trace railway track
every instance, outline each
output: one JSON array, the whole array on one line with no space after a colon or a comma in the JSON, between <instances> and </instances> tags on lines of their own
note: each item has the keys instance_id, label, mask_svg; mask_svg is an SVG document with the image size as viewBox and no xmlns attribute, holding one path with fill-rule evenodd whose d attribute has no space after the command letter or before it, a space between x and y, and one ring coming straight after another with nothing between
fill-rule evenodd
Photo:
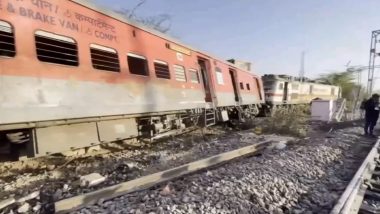
<instances>
[{"instance_id":1,"label":"railway track","mask_svg":"<svg viewBox=\"0 0 380 214\"><path fill-rule=\"evenodd\" d=\"M199 155L200 150L195 149L192 154L198 156L186 162L173 159L178 164L170 164L155 171L149 170L139 176L116 183L113 177L106 174L99 168L90 168L94 171L108 178L105 182L92 188L76 186L76 177L61 178L51 184L51 190L45 187L41 191L41 200L35 201L28 201L33 207L36 203L42 205L41 213L49 213L54 212L65 213L191 213L192 208L197 213L245 213L250 210L258 210L258 213L288 213L294 210L298 213L326 213L330 212L335 202L342 193L375 141L358 135L362 128L342 128L341 130L312 134L310 138L299 141L288 140L295 143L288 144L284 150L262 151L274 143L283 144L279 139L263 138L252 138L248 131L236 139L232 138L224 143L209 144L220 148L209 154L211 147L205 150L203 155ZM4 213L10 210L16 210L21 204L17 203L4 209ZM55 197L56 193L65 189L65 185L70 188L61 197ZM167 196L160 193L165 190L168 185L170 190ZM53 200L44 200L42 196L53 196ZM77 175L84 175L88 173L82 170ZM250 144L244 144L245 140L249 140ZM195 145L208 145L204 142ZM123 171L115 173L123 175ZM143 203L146 207L139 207Z\"/></svg>"},{"instance_id":2,"label":"railway track","mask_svg":"<svg viewBox=\"0 0 380 214\"><path fill-rule=\"evenodd\" d=\"M359 150L349 147L356 146L351 136L347 136L346 143L332 143L327 140L318 144L289 144L285 150L270 152L264 152L262 156L245 157L268 147L272 143L261 143L225 153L141 178L86 194L62 200L55 203L56 212L61 213L181 213L246 213L250 210L255 210L259 213L329 213L350 179L372 146L372 142L365 142ZM343 168L350 163L352 164L346 173ZM359 144L365 138L358 137L356 143ZM351 131L343 131L335 134L342 135ZM343 150L349 153L344 155ZM341 172L346 175L341 177ZM360 151L360 155L354 156Z\"/></svg>"},{"instance_id":3,"label":"railway track","mask_svg":"<svg viewBox=\"0 0 380 214\"><path fill-rule=\"evenodd\" d=\"M12 210L16 212L19 206L25 204L18 202L20 198L40 192L40 198L26 201L33 207L40 207L42 213L52 213L51 204L58 201L91 192L125 182L134 180L138 178L177 167L189 163L211 157L261 142L276 142L280 140L292 140L295 138L290 137L271 135L262 135L258 136L252 133L252 130L241 131L236 133L223 128L209 130L205 133L197 132L151 145L151 146L129 151L130 150L122 150L98 155L96 151L94 157L88 156L79 156L75 159L62 157L52 157L52 159L30 160L18 163L6 163L0 166L5 170L1 173L0 180L0 213L7 213ZM80 177L94 172L98 173L107 178L105 182L96 186L84 187L77 183ZM46 169L50 164L54 164L52 169ZM22 169L18 167L23 163Z\"/></svg>"},{"instance_id":4,"label":"railway track","mask_svg":"<svg viewBox=\"0 0 380 214\"><path fill-rule=\"evenodd\" d=\"M142 190L179 177L204 170L217 165L240 158L248 156L261 151L274 144L271 142L263 142L248 146L228 152L217 155L187 164L167 170L142 177L137 179L101 189L93 192L59 201L54 204L54 211L57 213L65 213L97 203L100 200L107 200L136 191Z\"/></svg>"},{"instance_id":5,"label":"railway track","mask_svg":"<svg viewBox=\"0 0 380 214\"><path fill-rule=\"evenodd\" d=\"M380 155L380 140L378 140L371 150L342 195L335 206L331 212L331 214L354 214L358 213L367 214L371 214L380 213Z\"/></svg>"}]
</instances>

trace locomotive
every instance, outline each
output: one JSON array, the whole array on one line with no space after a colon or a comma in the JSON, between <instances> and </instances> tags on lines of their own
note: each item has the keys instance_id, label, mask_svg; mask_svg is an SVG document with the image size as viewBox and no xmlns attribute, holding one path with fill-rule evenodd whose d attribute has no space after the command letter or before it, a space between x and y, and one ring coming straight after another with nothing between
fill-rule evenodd
<instances>
[{"instance_id":1,"label":"locomotive","mask_svg":"<svg viewBox=\"0 0 380 214\"><path fill-rule=\"evenodd\" d=\"M264 86L265 98L267 104L272 107L276 105L291 104L309 104L312 100L317 99L334 100L341 97L341 88L338 86L323 84L304 78L298 78L286 75L264 75L262 78Z\"/></svg>"},{"instance_id":2,"label":"locomotive","mask_svg":"<svg viewBox=\"0 0 380 214\"><path fill-rule=\"evenodd\" d=\"M50 0L26 0L22 1L0 0L0 147L8 148L15 156L35 157L121 140L141 138L153 139L177 133L195 126L209 127L219 121L227 121L234 118L253 117L259 114L260 109L268 104L296 104L295 94L297 90L291 81L277 79L273 81L243 69L236 65L184 44L165 35L128 20L116 13L96 6L89 1L77 0L56 1ZM316 84L299 83L298 102L303 102L318 90L322 89ZM308 87L312 87L308 96L304 96ZM283 80L281 88L276 84ZM334 88L334 97L339 91Z\"/></svg>"}]
</instances>

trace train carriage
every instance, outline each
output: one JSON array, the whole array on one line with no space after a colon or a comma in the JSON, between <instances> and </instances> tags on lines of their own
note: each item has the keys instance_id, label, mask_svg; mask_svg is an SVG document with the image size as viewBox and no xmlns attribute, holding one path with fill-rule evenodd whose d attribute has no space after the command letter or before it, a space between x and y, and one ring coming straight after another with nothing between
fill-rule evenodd
<instances>
[{"instance_id":1,"label":"train carriage","mask_svg":"<svg viewBox=\"0 0 380 214\"><path fill-rule=\"evenodd\" d=\"M341 91L340 87L332 85L323 84L315 82L309 80L301 81L297 78L285 75L265 75L262 77L263 81L265 94L265 99L268 105L273 106L277 105L296 104L309 104L312 100L317 99L335 100L341 97Z\"/></svg>"},{"instance_id":2,"label":"train carriage","mask_svg":"<svg viewBox=\"0 0 380 214\"><path fill-rule=\"evenodd\" d=\"M163 34L151 30L125 19L119 15L95 6L87 1L73 0L56 1L50 0L26 0L22 1L0 0L0 145L20 143L27 138L23 149L29 157L39 156L117 140L139 137L147 137L151 138L170 131L177 131L201 122L206 126L214 124L216 120L228 120L236 111L254 115L258 113L258 107L265 102L261 79L256 75L238 68L234 65L176 41Z\"/></svg>"}]
</instances>

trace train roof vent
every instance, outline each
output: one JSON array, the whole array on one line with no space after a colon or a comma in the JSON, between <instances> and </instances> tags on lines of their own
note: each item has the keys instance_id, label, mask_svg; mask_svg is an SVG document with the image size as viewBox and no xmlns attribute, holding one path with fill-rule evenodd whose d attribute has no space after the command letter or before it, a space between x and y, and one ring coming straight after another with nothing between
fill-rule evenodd
<instances>
[{"instance_id":1,"label":"train roof vent","mask_svg":"<svg viewBox=\"0 0 380 214\"><path fill-rule=\"evenodd\" d=\"M16 53L15 46L15 41L12 27L9 23L2 21L0 21L0 56L9 57L14 57Z\"/></svg>"}]
</instances>

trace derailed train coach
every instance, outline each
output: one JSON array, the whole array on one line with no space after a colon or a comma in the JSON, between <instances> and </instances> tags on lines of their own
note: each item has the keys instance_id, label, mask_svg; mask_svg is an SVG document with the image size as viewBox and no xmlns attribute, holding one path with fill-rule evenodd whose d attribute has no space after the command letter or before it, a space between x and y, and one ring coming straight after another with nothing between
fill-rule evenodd
<instances>
[{"instance_id":1,"label":"derailed train coach","mask_svg":"<svg viewBox=\"0 0 380 214\"><path fill-rule=\"evenodd\" d=\"M185 45L162 34L126 20L119 15L93 5L89 1L73 0L56 1L50 0L0 0L0 146L18 156L36 157L117 140L137 138L152 138L182 130L195 125L209 126L219 121L225 121L237 116L253 116L258 114L260 105L265 103L261 78L253 73L240 69L232 64Z\"/></svg>"}]
</instances>

